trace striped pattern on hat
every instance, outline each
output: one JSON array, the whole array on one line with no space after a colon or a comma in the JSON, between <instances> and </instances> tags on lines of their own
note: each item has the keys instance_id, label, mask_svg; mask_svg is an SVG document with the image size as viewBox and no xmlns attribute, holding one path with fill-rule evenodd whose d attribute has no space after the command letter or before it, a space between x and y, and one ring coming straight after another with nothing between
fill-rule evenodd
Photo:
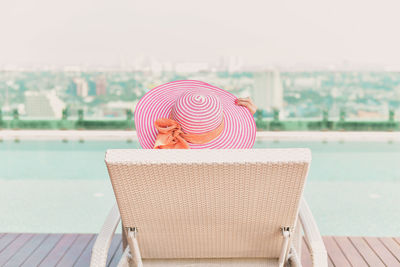
<instances>
[{"instance_id":1,"label":"striped pattern on hat","mask_svg":"<svg viewBox=\"0 0 400 267\"><path fill-rule=\"evenodd\" d=\"M172 108L171 114L171 118L179 123L185 133L192 134L199 134L211 131L217 128L223 122L223 108L218 96L211 94L209 90L188 90L177 98Z\"/></svg>"},{"instance_id":2,"label":"striped pattern on hat","mask_svg":"<svg viewBox=\"0 0 400 267\"><path fill-rule=\"evenodd\" d=\"M232 148L243 149L250 148L254 145L256 133L255 121L247 108L235 105L236 97L230 93L224 90L200 81L188 80L183 80L167 83L159 86L151 90L145 94L136 106L135 115L135 124L139 142L143 148L148 149L153 148L158 133L154 125L155 121L160 118L171 118L177 121L181 125L182 129L185 133L198 134L214 130L224 119L224 129L220 135L209 143L203 144L189 144L191 149L201 149L205 148L216 149L227 149Z\"/></svg>"}]
</instances>

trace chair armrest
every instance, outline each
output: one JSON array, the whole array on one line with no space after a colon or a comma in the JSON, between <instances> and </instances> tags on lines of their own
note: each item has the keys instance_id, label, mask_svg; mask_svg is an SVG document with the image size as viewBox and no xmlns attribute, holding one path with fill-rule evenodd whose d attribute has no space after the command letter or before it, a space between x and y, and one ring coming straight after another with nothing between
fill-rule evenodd
<instances>
[{"instance_id":1,"label":"chair armrest","mask_svg":"<svg viewBox=\"0 0 400 267\"><path fill-rule=\"evenodd\" d=\"M313 263L313 266L324 267L328 266L328 262L327 253L325 246L319 231L310 209L303 197L300 204L299 217L304 233L304 235L309 246Z\"/></svg>"},{"instance_id":2,"label":"chair armrest","mask_svg":"<svg viewBox=\"0 0 400 267\"><path fill-rule=\"evenodd\" d=\"M90 264L91 267L106 267L108 251L116 229L118 225L120 220L120 216L117 204L116 203L109 213L105 222L102 227L100 232L97 237L93 247L92 252Z\"/></svg>"}]
</instances>

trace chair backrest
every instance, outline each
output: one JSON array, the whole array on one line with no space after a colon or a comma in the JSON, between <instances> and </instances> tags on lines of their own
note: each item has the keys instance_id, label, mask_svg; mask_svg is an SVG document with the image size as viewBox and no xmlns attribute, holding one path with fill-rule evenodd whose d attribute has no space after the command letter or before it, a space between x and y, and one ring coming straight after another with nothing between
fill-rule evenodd
<instances>
[{"instance_id":1,"label":"chair backrest","mask_svg":"<svg viewBox=\"0 0 400 267\"><path fill-rule=\"evenodd\" d=\"M281 227L295 227L300 202L312 155L308 149L263 149L241 150L153 150L129 149L127 150L108 150L105 159L124 226L137 228L137 237L141 253L143 258L243 258L255 257L278 258L281 250L282 242Z\"/></svg>"}]
</instances>

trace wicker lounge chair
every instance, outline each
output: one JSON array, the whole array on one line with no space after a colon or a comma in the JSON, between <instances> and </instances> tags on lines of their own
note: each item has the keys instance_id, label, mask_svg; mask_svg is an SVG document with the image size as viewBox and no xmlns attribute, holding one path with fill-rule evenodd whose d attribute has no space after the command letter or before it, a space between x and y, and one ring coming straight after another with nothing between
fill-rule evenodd
<instances>
[{"instance_id":1,"label":"wicker lounge chair","mask_svg":"<svg viewBox=\"0 0 400 267\"><path fill-rule=\"evenodd\" d=\"M124 252L118 266L300 266L300 251L302 231L309 245L314 266L322 267L327 266L327 254L322 240L309 208L302 197L303 191L312 155L308 149L263 149L241 150L129 150L108 150L105 159L117 201L117 205L111 211L92 249L91 266L105 266L109 247L121 215L125 240Z\"/></svg>"}]
</instances>

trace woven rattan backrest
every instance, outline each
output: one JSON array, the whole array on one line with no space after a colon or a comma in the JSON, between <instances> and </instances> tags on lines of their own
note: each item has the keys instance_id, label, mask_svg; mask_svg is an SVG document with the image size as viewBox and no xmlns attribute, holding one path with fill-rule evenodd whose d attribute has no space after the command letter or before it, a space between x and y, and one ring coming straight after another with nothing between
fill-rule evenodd
<instances>
[{"instance_id":1,"label":"woven rattan backrest","mask_svg":"<svg viewBox=\"0 0 400 267\"><path fill-rule=\"evenodd\" d=\"M255 257L278 258L283 240L280 231L281 226L294 227L311 157L309 149L262 149L240 150L108 150L105 159L123 222L125 227L136 227L138 231L137 237L143 258L210 258Z\"/></svg>"}]
</instances>

